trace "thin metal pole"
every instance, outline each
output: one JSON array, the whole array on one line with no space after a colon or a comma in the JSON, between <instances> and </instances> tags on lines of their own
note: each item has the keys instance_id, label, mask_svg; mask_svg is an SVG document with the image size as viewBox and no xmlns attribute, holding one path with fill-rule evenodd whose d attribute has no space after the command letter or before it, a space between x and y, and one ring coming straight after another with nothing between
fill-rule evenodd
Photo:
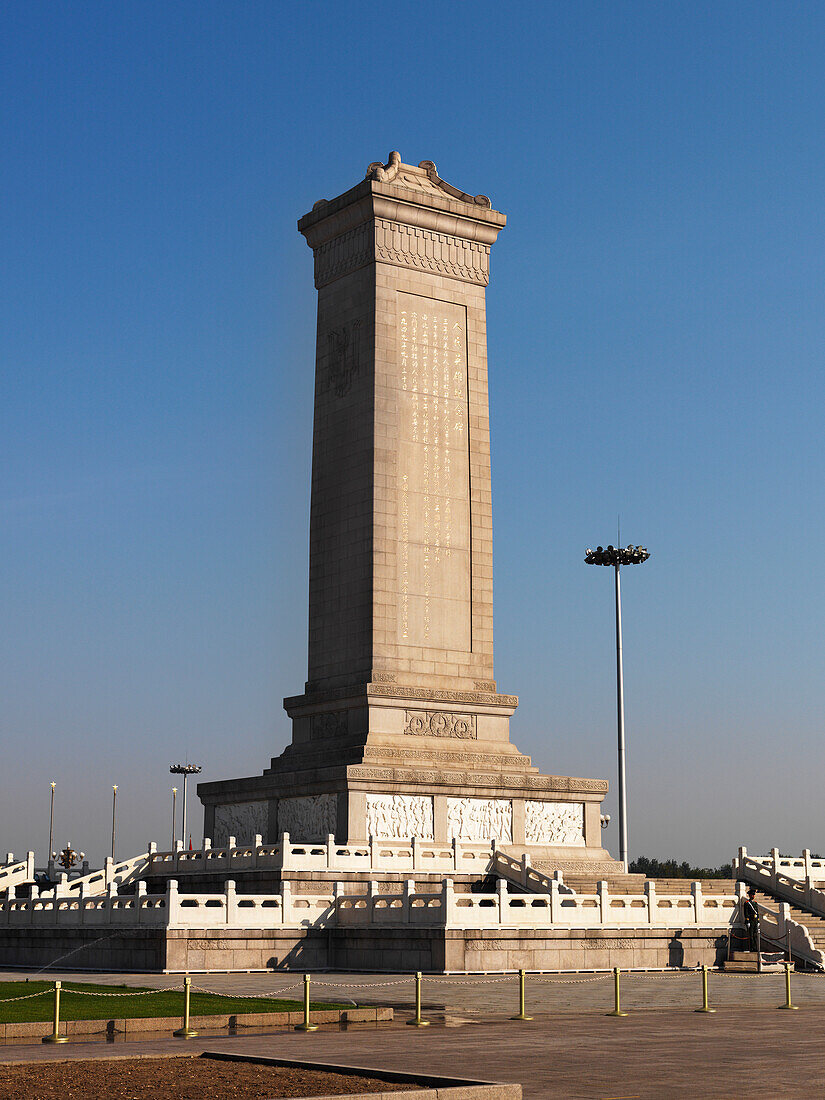
<instances>
[{"instance_id":1,"label":"thin metal pole","mask_svg":"<svg viewBox=\"0 0 825 1100\"><path fill-rule=\"evenodd\" d=\"M54 1008L53 1031L51 1035L43 1036L42 1043L65 1043L69 1041L68 1036L59 1034L60 1020L60 999L61 981L55 981L54 986Z\"/></svg>"},{"instance_id":2,"label":"thin metal pole","mask_svg":"<svg viewBox=\"0 0 825 1100\"><path fill-rule=\"evenodd\" d=\"M629 1014L621 1009L620 996L620 968L616 967L614 969L614 1010L606 1015L617 1017L622 1017Z\"/></svg>"},{"instance_id":3,"label":"thin metal pole","mask_svg":"<svg viewBox=\"0 0 825 1100\"><path fill-rule=\"evenodd\" d=\"M702 964L702 994L703 998L701 1007L694 1010L699 1013L715 1013L715 1009L709 1007L708 996L708 968L706 964Z\"/></svg>"},{"instance_id":4,"label":"thin metal pole","mask_svg":"<svg viewBox=\"0 0 825 1100\"><path fill-rule=\"evenodd\" d=\"M49 843L47 863L52 861L53 841L54 800L56 783L53 781L51 784L50 815L50 820Z\"/></svg>"},{"instance_id":5,"label":"thin metal pole","mask_svg":"<svg viewBox=\"0 0 825 1100\"><path fill-rule=\"evenodd\" d=\"M296 1030L307 1032L318 1030L319 1025L310 1023L310 975L306 972L303 977L304 987L303 1022L296 1026Z\"/></svg>"},{"instance_id":6,"label":"thin metal pole","mask_svg":"<svg viewBox=\"0 0 825 1100\"><path fill-rule=\"evenodd\" d=\"M422 976L421 972L416 972L415 977L415 1015L413 1019L406 1022L409 1026L424 1027L429 1026L429 1021L422 1018L421 1011L421 988Z\"/></svg>"},{"instance_id":7,"label":"thin metal pole","mask_svg":"<svg viewBox=\"0 0 825 1100\"><path fill-rule=\"evenodd\" d=\"M780 1009L791 1010L797 1010L798 1006L792 1003L791 996L791 964L787 961L784 965L785 967L785 978L786 1000L784 1004L779 1006Z\"/></svg>"},{"instance_id":8,"label":"thin metal pole","mask_svg":"<svg viewBox=\"0 0 825 1100\"><path fill-rule=\"evenodd\" d=\"M172 838L171 849L174 853L176 840L176 802L177 788L173 786L172 791Z\"/></svg>"},{"instance_id":9,"label":"thin metal pole","mask_svg":"<svg viewBox=\"0 0 825 1100\"><path fill-rule=\"evenodd\" d=\"M190 1006L191 978L187 974L184 979L184 1014L181 1028L173 1032L173 1036L188 1039L196 1037L199 1033L190 1027Z\"/></svg>"},{"instance_id":10,"label":"thin metal pole","mask_svg":"<svg viewBox=\"0 0 825 1100\"><path fill-rule=\"evenodd\" d=\"M118 788L117 785L113 785L112 823L112 860L115 861L116 839L116 797Z\"/></svg>"},{"instance_id":11,"label":"thin metal pole","mask_svg":"<svg viewBox=\"0 0 825 1100\"><path fill-rule=\"evenodd\" d=\"M188 776L184 772L183 779L183 796L182 819L182 837L184 848L185 850L187 846L187 834L186 830L187 822L187 780Z\"/></svg>"},{"instance_id":12,"label":"thin metal pole","mask_svg":"<svg viewBox=\"0 0 825 1100\"><path fill-rule=\"evenodd\" d=\"M622 635L620 569L618 562L615 566L616 651L617 675L618 764L619 837L619 858L623 862L625 872L628 872L628 843L626 799L625 740L623 686Z\"/></svg>"},{"instance_id":13,"label":"thin metal pole","mask_svg":"<svg viewBox=\"0 0 825 1100\"><path fill-rule=\"evenodd\" d=\"M511 1018L515 1020L529 1021L533 1018L526 1013L526 1004L525 985L526 973L523 968L519 970L519 1014Z\"/></svg>"}]
</instances>

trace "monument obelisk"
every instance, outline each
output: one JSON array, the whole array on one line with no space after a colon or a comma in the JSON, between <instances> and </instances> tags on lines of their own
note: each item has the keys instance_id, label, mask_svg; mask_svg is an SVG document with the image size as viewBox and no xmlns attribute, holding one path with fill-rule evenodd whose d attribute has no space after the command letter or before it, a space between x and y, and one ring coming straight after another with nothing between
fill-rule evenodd
<instances>
[{"instance_id":1,"label":"monument obelisk","mask_svg":"<svg viewBox=\"0 0 825 1100\"><path fill-rule=\"evenodd\" d=\"M550 857L609 858L600 845L599 809L608 785L603 781L541 775L509 740L509 720L519 700L498 692L493 669L492 519L485 296L491 247L507 221L486 196L468 194L441 180L432 161L407 166L394 151L386 164L370 163L364 180L334 200L321 200L297 224L313 251L318 306L310 527L308 676L303 694L284 700L292 725L292 743L261 776L199 785L205 808L205 833L214 839L254 832L273 838L284 831L301 840L419 837L423 839L488 839Z\"/></svg>"}]
</instances>

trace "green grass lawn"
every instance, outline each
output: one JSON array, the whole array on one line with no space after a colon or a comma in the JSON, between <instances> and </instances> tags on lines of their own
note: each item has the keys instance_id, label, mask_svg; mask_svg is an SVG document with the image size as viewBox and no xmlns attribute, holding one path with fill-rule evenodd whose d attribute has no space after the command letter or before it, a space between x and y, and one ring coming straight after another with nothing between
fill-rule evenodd
<instances>
[{"instance_id":1,"label":"green grass lawn","mask_svg":"<svg viewBox=\"0 0 825 1100\"><path fill-rule=\"evenodd\" d=\"M181 987L144 996L129 996L139 990L133 987L64 982L61 989L60 1020L136 1018L157 1017L182 1017L184 1000L181 980ZM45 994L32 999L8 1001L0 1004L0 1023L52 1021L53 1017L53 981L30 981L26 982L0 982L0 1002L8 998L21 998L45 990ZM190 1000L190 1012L193 1016L288 1011L303 1009L303 1001L270 998L258 999L219 996L192 992ZM353 1005L312 1001L312 1009L343 1009ZM74 993L74 989L108 995L91 996Z\"/></svg>"}]
</instances>

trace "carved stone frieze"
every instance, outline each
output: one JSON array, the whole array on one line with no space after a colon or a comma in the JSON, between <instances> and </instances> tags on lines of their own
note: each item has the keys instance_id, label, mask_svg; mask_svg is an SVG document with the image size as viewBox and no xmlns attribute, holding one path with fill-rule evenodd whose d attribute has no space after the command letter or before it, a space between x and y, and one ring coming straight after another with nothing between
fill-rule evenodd
<instances>
[{"instance_id":1,"label":"carved stone frieze","mask_svg":"<svg viewBox=\"0 0 825 1100\"><path fill-rule=\"evenodd\" d=\"M584 804L579 802L557 802L525 800L525 841L529 844L556 846L584 846Z\"/></svg>"},{"instance_id":2,"label":"carved stone frieze","mask_svg":"<svg viewBox=\"0 0 825 1100\"><path fill-rule=\"evenodd\" d=\"M505 755L469 752L455 752L446 750L402 749L367 746L364 750L364 760L398 760L404 762L416 762L483 766L490 767L524 767L530 765L530 758L517 754L509 754Z\"/></svg>"},{"instance_id":3,"label":"carved stone frieze","mask_svg":"<svg viewBox=\"0 0 825 1100\"><path fill-rule=\"evenodd\" d=\"M334 280L370 262L374 257L374 240L370 224L365 222L355 228L319 245L314 249L315 285L319 288Z\"/></svg>"},{"instance_id":4,"label":"carved stone frieze","mask_svg":"<svg viewBox=\"0 0 825 1100\"><path fill-rule=\"evenodd\" d=\"M367 834L380 839L395 839L417 837L423 839L434 839L433 812L433 800L431 796L410 795L404 794L378 795L366 794L366 814Z\"/></svg>"},{"instance_id":5,"label":"carved stone frieze","mask_svg":"<svg viewBox=\"0 0 825 1100\"><path fill-rule=\"evenodd\" d=\"M278 805L278 833L289 832L291 841L314 842L325 841L330 834L335 834L337 827L337 795L328 793L285 798L280 799Z\"/></svg>"},{"instance_id":6,"label":"carved stone frieze","mask_svg":"<svg viewBox=\"0 0 825 1100\"><path fill-rule=\"evenodd\" d=\"M512 801L505 799L447 798L447 834L450 839L487 841L492 839L508 842L512 842Z\"/></svg>"},{"instance_id":7,"label":"carved stone frieze","mask_svg":"<svg viewBox=\"0 0 825 1100\"><path fill-rule=\"evenodd\" d=\"M476 715L456 714L448 712L419 710L414 711L406 710L405 734L418 736L449 737L464 739L476 739Z\"/></svg>"},{"instance_id":8,"label":"carved stone frieze","mask_svg":"<svg viewBox=\"0 0 825 1100\"><path fill-rule=\"evenodd\" d=\"M375 258L379 261L453 277L464 281L486 286L489 281L489 245L433 230L386 219L375 219Z\"/></svg>"},{"instance_id":9,"label":"carved stone frieze","mask_svg":"<svg viewBox=\"0 0 825 1100\"><path fill-rule=\"evenodd\" d=\"M212 842L215 847L224 847L230 836L234 836L238 844L251 844L256 833L267 839L269 831L268 824L268 801L257 800L240 803L216 804L215 811Z\"/></svg>"},{"instance_id":10,"label":"carved stone frieze","mask_svg":"<svg viewBox=\"0 0 825 1100\"><path fill-rule=\"evenodd\" d=\"M487 692L473 692L386 685L372 682L368 686L368 695L383 697L395 697L442 702L475 703L514 707L518 706L518 697Z\"/></svg>"}]
</instances>

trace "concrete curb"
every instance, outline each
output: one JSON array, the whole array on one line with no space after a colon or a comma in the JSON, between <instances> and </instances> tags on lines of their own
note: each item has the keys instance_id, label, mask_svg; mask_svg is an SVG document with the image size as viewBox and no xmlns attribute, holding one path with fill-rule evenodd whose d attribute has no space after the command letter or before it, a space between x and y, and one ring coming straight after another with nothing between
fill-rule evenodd
<instances>
[{"instance_id":1,"label":"concrete curb","mask_svg":"<svg viewBox=\"0 0 825 1100\"><path fill-rule=\"evenodd\" d=\"M128 1034L172 1032L180 1026L181 1016L94 1019L61 1021L59 1034L80 1037L85 1036L122 1033ZM190 1026L196 1029L234 1029L294 1026L303 1021L303 1011L222 1014L190 1017ZM311 1013L311 1021L317 1024L341 1024L392 1022L394 1014L392 1008L370 1006L340 1010L318 1010ZM0 1023L0 1039L20 1041L39 1042L43 1037L52 1033L52 1023L48 1021Z\"/></svg>"},{"instance_id":2,"label":"concrete curb","mask_svg":"<svg viewBox=\"0 0 825 1100\"><path fill-rule=\"evenodd\" d=\"M348 1094L350 1100L398 1100L400 1095L411 1100L467 1100L522 1100L522 1085L512 1083L498 1083L407 1072L337 1063L326 1063L308 1060L258 1056L218 1052L204 1051L198 1057L265 1065L290 1067L332 1072L357 1074L364 1077L377 1077L388 1081L420 1084L422 1088L404 1092ZM334 1095L306 1097L305 1100L339 1100Z\"/></svg>"}]
</instances>

